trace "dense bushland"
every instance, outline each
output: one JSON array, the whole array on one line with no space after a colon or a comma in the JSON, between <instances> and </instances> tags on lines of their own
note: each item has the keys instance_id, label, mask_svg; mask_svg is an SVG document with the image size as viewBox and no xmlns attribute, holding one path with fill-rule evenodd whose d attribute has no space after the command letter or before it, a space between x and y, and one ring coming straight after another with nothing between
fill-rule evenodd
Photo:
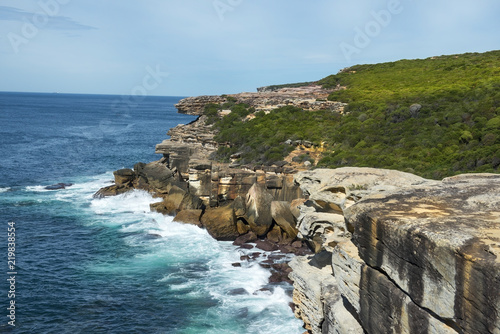
<instances>
[{"instance_id":1,"label":"dense bushland","mask_svg":"<svg viewBox=\"0 0 500 334\"><path fill-rule=\"evenodd\" d=\"M222 106L208 105L205 112L219 131L216 140L222 145L216 157L226 161L231 154L241 153L241 163L272 163L283 159L296 146L287 144L287 140L307 140L317 144L324 142L326 151L318 166L323 167L364 166L397 169L436 179L464 172L497 172L500 165L500 50L481 54L470 54L436 57L423 60L408 60L372 65L357 65L319 81L324 87L333 88L339 85L347 88L333 92L328 99L349 103L343 116L329 111L308 112L294 107L280 108L266 115L260 111L252 121L246 118L255 111L244 105L238 105L231 101ZM217 109L232 109L232 113L222 119L217 116Z\"/></svg>"}]
</instances>

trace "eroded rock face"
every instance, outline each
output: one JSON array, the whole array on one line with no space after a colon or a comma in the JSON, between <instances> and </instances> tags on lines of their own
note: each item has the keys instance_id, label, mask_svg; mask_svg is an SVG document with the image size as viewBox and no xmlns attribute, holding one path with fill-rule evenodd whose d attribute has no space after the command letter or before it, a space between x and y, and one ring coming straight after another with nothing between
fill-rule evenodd
<instances>
[{"instance_id":1,"label":"eroded rock face","mask_svg":"<svg viewBox=\"0 0 500 334\"><path fill-rule=\"evenodd\" d=\"M315 334L322 333L321 327L324 320L324 306L322 300L322 286L334 282L334 278L332 274L332 268L328 265L322 268L310 265L311 257L295 257L289 264L293 271L289 276L294 283L293 300L295 306L295 316L304 321L305 328Z\"/></svg>"},{"instance_id":2,"label":"eroded rock face","mask_svg":"<svg viewBox=\"0 0 500 334\"><path fill-rule=\"evenodd\" d=\"M442 183L423 185L389 193L369 196L346 211L346 218L355 228L353 240L359 250L360 258L369 266L382 272L419 306L430 310L442 319L465 333L491 333L500 332L500 175L463 175L446 179ZM361 308L361 314L370 313L370 308Z\"/></svg>"},{"instance_id":3,"label":"eroded rock face","mask_svg":"<svg viewBox=\"0 0 500 334\"><path fill-rule=\"evenodd\" d=\"M273 90L264 90L256 92L249 92L219 96L203 96L191 97L181 100L175 106L180 112L195 115L202 115L205 105L212 103L220 104L228 101L228 97L235 99L236 103L244 103L253 107L258 111L268 111L285 106L294 106L299 107L305 110L330 110L342 113L346 105L345 103L330 101L327 100L328 95L334 90L327 90L318 85L309 85L309 86L290 88L284 88ZM342 88L338 86L337 90Z\"/></svg>"},{"instance_id":4,"label":"eroded rock face","mask_svg":"<svg viewBox=\"0 0 500 334\"><path fill-rule=\"evenodd\" d=\"M331 253L333 283L330 278L324 278L320 299L323 303L323 333L351 333L356 327L343 328L335 321L347 310L367 333L500 333L500 175L480 174L462 175L438 181L427 180L405 173L372 169L344 168L336 170L319 170L299 173L295 179L309 196L309 200L300 205L299 234L315 246L318 254ZM297 315L309 324L312 317L303 310L320 310L321 306L307 304L317 299L309 298L305 289L309 289L306 284L298 283L294 295L299 299L307 298L306 304L299 300ZM304 262L291 277L299 279L311 270ZM344 308L336 309L337 290L344 302ZM345 235L333 234L336 225L339 232L345 227ZM351 232L353 242L348 239Z\"/></svg>"},{"instance_id":5,"label":"eroded rock face","mask_svg":"<svg viewBox=\"0 0 500 334\"><path fill-rule=\"evenodd\" d=\"M273 220L271 213L271 204L273 200L273 196L266 191L264 187L256 183L251 188L248 192L246 198L246 208L247 208L245 216L253 232L254 232L259 236L265 236L271 227Z\"/></svg>"},{"instance_id":6,"label":"eroded rock face","mask_svg":"<svg viewBox=\"0 0 500 334\"><path fill-rule=\"evenodd\" d=\"M322 250L326 250L331 251L336 245L338 243L350 238L351 234L347 229L343 215L335 213L317 212L310 212L302 216L300 220L299 230L301 237L309 241L314 251L318 253Z\"/></svg>"},{"instance_id":7,"label":"eroded rock face","mask_svg":"<svg viewBox=\"0 0 500 334\"><path fill-rule=\"evenodd\" d=\"M364 329L369 333L457 333L456 330L434 316L429 312L415 304L411 298L406 294L385 275L381 272L370 267L358 256L358 251L355 245L348 241L338 245L333 252L332 261L338 289L356 314Z\"/></svg>"}]
</instances>

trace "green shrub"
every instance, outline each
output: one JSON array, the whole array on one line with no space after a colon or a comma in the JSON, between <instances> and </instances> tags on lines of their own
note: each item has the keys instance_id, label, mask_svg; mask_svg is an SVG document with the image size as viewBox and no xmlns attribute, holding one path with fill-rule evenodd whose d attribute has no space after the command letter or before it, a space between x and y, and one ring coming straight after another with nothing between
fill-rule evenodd
<instances>
[{"instance_id":1,"label":"green shrub","mask_svg":"<svg viewBox=\"0 0 500 334\"><path fill-rule=\"evenodd\" d=\"M294 145L284 145L285 140L306 140L316 143L325 142L326 151L318 164L319 167L362 166L399 169L430 178L439 178L465 172L484 171L498 171L500 164L500 145L498 133L500 126L500 51L493 51L488 53L438 57L434 59L402 60L396 62L372 65L356 65L341 73L324 78L318 82L328 89L342 85L348 89L333 92L327 99L349 103L343 116L329 111L308 112L294 107L283 107L266 114L262 111L255 113L255 119L243 123L246 116L255 111L247 106L233 103L230 107L232 113L220 120L214 112L219 106L210 106L204 111L218 131L216 140L230 146L220 148L216 155L223 160L237 152L243 152L241 160L246 163L271 163L282 159L293 149ZM422 107L416 118L411 116L410 109L411 104L420 104Z\"/></svg>"}]
</instances>

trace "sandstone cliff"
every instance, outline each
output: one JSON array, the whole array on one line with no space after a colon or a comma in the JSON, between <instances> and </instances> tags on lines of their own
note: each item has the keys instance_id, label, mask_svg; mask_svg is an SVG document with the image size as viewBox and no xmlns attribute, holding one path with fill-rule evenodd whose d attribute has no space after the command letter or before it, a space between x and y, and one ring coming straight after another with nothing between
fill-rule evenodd
<instances>
[{"instance_id":1,"label":"sandstone cliff","mask_svg":"<svg viewBox=\"0 0 500 334\"><path fill-rule=\"evenodd\" d=\"M175 220L195 224L206 229L217 240L235 240L241 237L249 239L261 238L271 242L276 246L287 252L303 252L302 242L296 242L298 233L296 225L298 210L290 204L303 197L302 190L294 183L293 174L297 171L286 162L271 166L238 166L226 163L220 163L210 160L210 156L217 148L212 129L205 122L206 116L201 115L197 120L185 125L181 125L169 130L170 139L164 141L156 146L156 153L164 155L162 159L147 164L138 162L133 169L123 169L115 172L115 184L99 190L94 196L99 197L115 195L134 189L143 189L163 198L163 201L151 205L151 209L168 215L176 216Z\"/></svg>"},{"instance_id":2,"label":"sandstone cliff","mask_svg":"<svg viewBox=\"0 0 500 334\"><path fill-rule=\"evenodd\" d=\"M269 91L265 90L261 92L251 93L244 93L216 96L202 96L185 98L177 103L176 107L180 112L195 115L202 115L205 104L214 103L218 104L227 102L228 98L232 98L237 103L245 103L253 107L258 111L262 110L267 112L274 109L285 106L294 106L299 107L305 110L330 110L342 113L346 104L327 100L328 95L334 90L327 90L317 85L310 85L310 86L291 88L283 88L276 90ZM340 86L335 89L342 89Z\"/></svg>"},{"instance_id":3,"label":"sandstone cliff","mask_svg":"<svg viewBox=\"0 0 500 334\"><path fill-rule=\"evenodd\" d=\"M113 195L134 189L145 189L164 199L152 205L153 210L175 216L175 220L204 227L217 240L233 240L240 245L248 241L261 243L261 247L299 253L304 242L314 254L295 257L291 262L296 316L303 320L309 333L500 333L500 176L487 174L462 175L438 181L429 180L404 172L367 168L347 168L298 171L290 162L272 166L240 166L215 162L209 158L217 148L212 129L206 125L202 110L207 103L224 103L230 97L265 111L284 105L297 105L303 108L331 108L341 112L344 105L322 101L327 92L312 86L307 88L290 88L259 93L245 93L226 96L206 96L184 99L177 105L180 111L201 116L190 124L177 126L169 131L170 138L157 145L155 152L164 156L156 162L136 164L133 169L123 169L115 172L115 184L97 191L96 197Z\"/></svg>"},{"instance_id":4,"label":"sandstone cliff","mask_svg":"<svg viewBox=\"0 0 500 334\"><path fill-rule=\"evenodd\" d=\"M310 199L301 209L299 220L299 234L313 246L317 254L311 257L297 257L292 261L296 315L304 320L308 330L317 333L500 333L500 176L488 174L462 175L438 181L431 181L401 172L363 168L342 168L335 170L318 170L299 173L295 178Z\"/></svg>"}]
</instances>

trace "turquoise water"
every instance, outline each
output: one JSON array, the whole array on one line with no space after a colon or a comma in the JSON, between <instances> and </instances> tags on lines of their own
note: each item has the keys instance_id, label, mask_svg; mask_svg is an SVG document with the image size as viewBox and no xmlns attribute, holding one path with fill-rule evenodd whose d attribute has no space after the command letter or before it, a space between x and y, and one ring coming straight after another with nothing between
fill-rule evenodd
<instances>
[{"instance_id":1,"label":"turquoise water","mask_svg":"<svg viewBox=\"0 0 500 334\"><path fill-rule=\"evenodd\" d=\"M5 237L0 246L3 257L0 306L4 313L0 319L0 332L31 333L302 333L301 322L295 319L290 308L290 286L285 284L271 285L267 282L270 272L255 262L242 262L241 268L233 266L241 257L251 251L238 249L229 242L216 242L203 229L173 222L171 218L149 211L149 203L156 201L149 194L139 191L104 199L92 199L93 193L113 180L112 171L124 167L131 167L138 161L150 162L159 158L154 152L154 145L166 138L166 131L177 124L190 122L194 117L177 114L173 105L180 97L147 97L134 106L116 107L121 97L112 96L0 93L0 221ZM8 222L14 222L16 230L16 265L15 298L8 298L7 233ZM8 308L10 300L15 300L15 328L8 324ZM69 188L53 191L43 188L59 182L73 183Z\"/></svg>"}]
</instances>

